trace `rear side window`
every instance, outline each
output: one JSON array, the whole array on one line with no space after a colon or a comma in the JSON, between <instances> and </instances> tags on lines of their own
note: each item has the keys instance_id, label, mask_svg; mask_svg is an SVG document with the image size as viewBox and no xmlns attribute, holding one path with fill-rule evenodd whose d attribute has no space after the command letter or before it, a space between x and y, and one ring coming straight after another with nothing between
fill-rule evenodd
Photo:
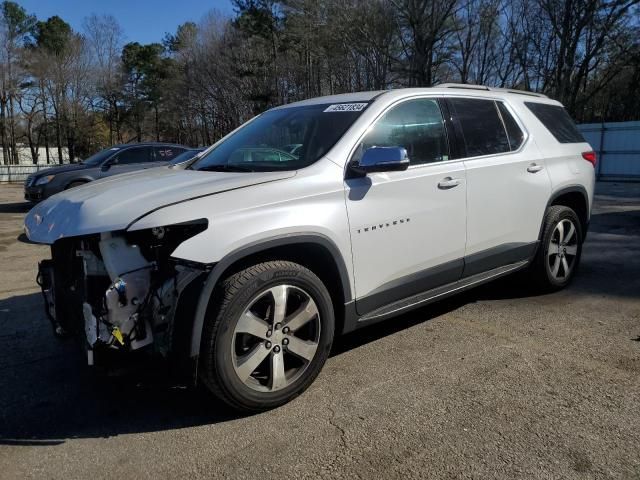
<instances>
[{"instance_id":1,"label":"rear side window","mask_svg":"<svg viewBox=\"0 0 640 480\"><path fill-rule=\"evenodd\" d=\"M452 107L462 130L467 152L466 156L471 157L504 153L511 151L509 140L494 100L459 98L449 98L448 102Z\"/></svg>"},{"instance_id":2,"label":"rear side window","mask_svg":"<svg viewBox=\"0 0 640 480\"><path fill-rule=\"evenodd\" d=\"M449 160L447 136L443 118L437 100L433 99L416 99L404 102L392 108L381 117L365 137L361 145L360 155L367 149L374 146L389 147L402 147L407 150L411 165L423 164Z\"/></svg>"},{"instance_id":3,"label":"rear side window","mask_svg":"<svg viewBox=\"0 0 640 480\"><path fill-rule=\"evenodd\" d=\"M528 108L542 123L556 139L560 143L582 143L586 141L575 125L573 121L564 108L560 106L531 102L524 102Z\"/></svg>"},{"instance_id":4,"label":"rear side window","mask_svg":"<svg viewBox=\"0 0 640 480\"><path fill-rule=\"evenodd\" d=\"M185 151L183 148L172 146L156 146L155 151L156 161L168 161L173 160L177 156Z\"/></svg>"},{"instance_id":5,"label":"rear side window","mask_svg":"<svg viewBox=\"0 0 640 480\"><path fill-rule=\"evenodd\" d=\"M517 150L522 144L524 140L524 132L522 131L513 117L506 107L503 102L496 102L506 130L511 151Z\"/></svg>"}]
</instances>

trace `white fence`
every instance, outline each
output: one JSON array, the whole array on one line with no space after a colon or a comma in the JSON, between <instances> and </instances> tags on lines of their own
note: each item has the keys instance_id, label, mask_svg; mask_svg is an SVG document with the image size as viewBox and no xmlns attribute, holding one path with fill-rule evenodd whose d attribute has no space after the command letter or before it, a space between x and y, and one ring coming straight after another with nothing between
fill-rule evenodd
<instances>
[{"instance_id":1,"label":"white fence","mask_svg":"<svg viewBox=\"0 0 640 480\"><path fill-rule=\"evenodd\" d=\"M33 160L30 148L26 145L22 144L18 144L17 149L18 165L33 165ZM49 163L53 165L59 164L58 149L55 147L49 147ZM39 147L37 151L38 164L45 164L47 160L47 153L45 147ZM62 154L63 162L68 162L68 149L63 147L62 150ZM3 150L0 147L0 165L4 165L11 162L5 162Z\"/></svg>"},{"instance_id":2,"label":"white fence","mask_svg":"<svg viewBox=\"0 0 640 480\"><path fill-rule=\"evenodd\" d=\"M45 168L56 167L56 165L50 165L42 164L40 165L0 165L0 183L24 182L29 175Z\"/></svg>"},{"instance_id":3,"label":"white fence","mask_svg":"<svg viewBox=\"0 0 640 480\"><path fill-rule=\"evenodd\" d=\"M611 122L592 124L582 124L577 126L598 155L597 174L598 178L602 180L626 179L631 180L640 180L640 121L631 122Z\"/></svg>"}]
</instances>

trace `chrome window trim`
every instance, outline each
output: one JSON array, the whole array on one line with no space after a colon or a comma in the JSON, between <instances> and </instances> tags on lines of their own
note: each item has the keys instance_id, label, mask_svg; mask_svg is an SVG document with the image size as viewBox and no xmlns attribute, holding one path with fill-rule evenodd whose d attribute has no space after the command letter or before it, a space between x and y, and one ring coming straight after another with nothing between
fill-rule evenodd
<instances>
[{"instance_id":1,"label":"chrome window trim","mask_svg":"<svg viewBox=\"0 0 640 480\"><path fill-rule=\"evenodd\" d=\"M470 95L456 92L451 94L435 93L416 94L401 98L388 105L379 115L374 118L364 132L359 136L350 149L347 162L345 164L345 173L353 159L355 151L362 140L369 132L372 126L391 109L404 102L419 99L441 99L445 100L449 98L462 98L488 100L495 102L502 102L514 119L519 128L523 131L524 138L519 148L512 151L480 156L467 157L463 157L445 161L417 164L408 166L408 170L443 165L453 164L457 162L463 162L473 160L479 160L517 154L520 153L527 147L531 140L531 136L528 130L507 99L498 96L490 95ZM442 115L442 109L439 107ZM502 119L500 115L501 123Z\"/></svg>"}]
</instances>

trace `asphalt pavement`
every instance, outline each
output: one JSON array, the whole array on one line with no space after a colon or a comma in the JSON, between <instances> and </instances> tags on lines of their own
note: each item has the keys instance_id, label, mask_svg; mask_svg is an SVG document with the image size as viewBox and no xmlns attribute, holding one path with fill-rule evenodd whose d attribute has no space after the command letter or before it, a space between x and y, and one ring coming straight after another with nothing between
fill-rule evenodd
<instances>
[{"instance_id":1,"label":"asphalt pavement","mask_svg":"<svg viewBox=\"0 0 640 480\"><path fill-rule=\"evenodd\" d=\"M56 341L42 311L42 299L35 282L37 260L48 256L48 248L19 242L24 214L28 211L19 186L0 185L0 479L35 478L275 478L363 478L531 478L640 478L640 184L600 183L597 188L595 208L579 272L569 289L549 295L533 295L522 280L508 278L340 339L320 376L307 392L285 407L252 416L238 416L200 390L176 388L157 380L147 382L98 377L84 365L84 359L73 343Z\"/></svg>"}]
</instances>

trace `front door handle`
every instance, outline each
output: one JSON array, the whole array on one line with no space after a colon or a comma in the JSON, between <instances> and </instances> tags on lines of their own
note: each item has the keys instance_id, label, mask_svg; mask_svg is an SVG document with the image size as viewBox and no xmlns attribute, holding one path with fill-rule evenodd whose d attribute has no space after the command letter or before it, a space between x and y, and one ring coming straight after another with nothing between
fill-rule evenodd
<instances>
[{"instance_id":1,"label":"front door handle","mask_svg":"<svg viewBox=\"0 0 640 480\"><path fill-rule=\"evenodd\" d=\"M446 177L438 183L438 188L441 189L449 189L453 188L457 186L461 183L461 180L456 178L448 177Z\"/></svg>"},{"instance_id":2,"label":"front door handle","mask_svg":"<svg viewBox=\"0 0 640 480\"><path fill-rule=\"evenodd\" d=\"M532 173L536 173L542 170L544 166L533 163L527 167L527 172Z\"/></svg>"}]
</instances>

